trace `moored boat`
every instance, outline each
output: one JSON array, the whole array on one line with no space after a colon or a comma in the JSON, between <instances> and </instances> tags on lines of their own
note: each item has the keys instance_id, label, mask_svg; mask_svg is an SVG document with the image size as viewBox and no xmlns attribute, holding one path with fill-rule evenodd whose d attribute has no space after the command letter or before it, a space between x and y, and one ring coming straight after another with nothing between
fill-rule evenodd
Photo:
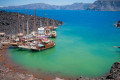
<instances>
[{"instance_id":1,"label":"moored boat","mask_svg":"<svg viewBox=\"0 0 120 80\"><path fill-rule=\"evenodd\" d=\"M56 31L52 31L52 33L51 37L54 38L57 36Z\"/></svg>"}]
</instances>

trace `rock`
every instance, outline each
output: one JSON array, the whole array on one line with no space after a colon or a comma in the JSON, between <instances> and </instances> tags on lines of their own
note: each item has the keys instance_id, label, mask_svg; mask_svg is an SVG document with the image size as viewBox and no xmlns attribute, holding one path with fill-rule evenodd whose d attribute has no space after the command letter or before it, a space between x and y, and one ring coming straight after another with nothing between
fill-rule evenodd
<instances>
[{"instance_id":1,"label":"rock","mask_svg":"<svg viewBox=\"0 0 120 80\"><path fill-rule=\"evenodd\" d=\"M116 62L116 64L115 62L111 68L110 73L106 78L107 79L109 79L120 80L120 62Z\"/></svg>"},{"instance_id":2,"label":"rock","mask_svg":"<svg viewBox=\"0 0 120 80\"><path fill-rule=\"evenodd\" d=\"M116 25L118 27L120 27L120 21L118 21Z\"/></svg>"},{"instance_id":3,"label":"rock","mask_svg":"<svg viewBox=\"0 0 120 80\"><path fill-rule=\"evenodd\" d=\"M0 32L5 32L7 34L17 34L18 32L18 21L17 23L18 18L17 14L19 13L12 12L0 11ZM40 27L40 19L42 23L42 26L46 26L47 24L47 19L48 21L48 25L51 26L53 25L53 20L53 19L46 18L42 17L38 17L37 15L36 20L36 26L39 27ZM23 24L24 28L25 33L27 29L26 25L27 27L27 15L23 14L19 14L19 29L20 27L19 31L22 32L22 26ZM33 31L34 27L34 16L28 15L29 19L28 22L29 28L29 32ZM63 24L61 21L55 20L54 21L56 28L57 27ZM24 19L23 17L24 15Z\"/></svg>"},{"instance_id":4,"label":"rock","mask_svg":"<svg viewBox=\"0 0 120 80\"><path fill-rule=\"evenodd\" d=\"M100 11L120 11L120 0L98 0L94 2L87 10Z\"/></svg>"}]
</instances>

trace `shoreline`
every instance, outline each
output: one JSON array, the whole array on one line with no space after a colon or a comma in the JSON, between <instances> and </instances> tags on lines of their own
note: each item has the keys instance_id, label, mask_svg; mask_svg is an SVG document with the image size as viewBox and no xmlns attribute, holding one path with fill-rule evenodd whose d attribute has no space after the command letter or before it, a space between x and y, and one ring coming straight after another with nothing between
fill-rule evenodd
<instances>
[{"instance_id":1,"label":"shoreline","mask_svg":"<svg viewBox=\"0 0 120 80\"><path fill-rule=\"evenodd\" d=\"M31 70L29 70L15 63L9 56L9 54L8 49L2 49L4 50L0 51L0 55L2 55L0 58L0 66L1 64L0 68L0 72L1 72L2 70L5 75L8 73L11 73L13 75L17 75L15 76L19 78L21 77L17 76L19 73L19 75L23 75L24 76L23 80L25 79L26 80L25 78L29 76L32 77L32 80L35 80L33 79L38 80L40 79L45 80L51 80L55 79L56 80L56 78L61 77L61 79L64 78L66 80L68 80L68 77L59 76L55 74L47 73L40 72L42 71L39 69L40 73L36 73ZM2 76L0 73L0 79L1 79L1 75ZM9 74L8 76L10 77ZM5 77L4 75L3 77ZM7 72L6 71L7 69Z\"/></svg>"},{"instance_id":2,"label":"shoreline","mask_svg":"<svg viewBox=\"0 0 120 80\"><path fill-rule=\"evenodd\" d=\"M120 74L120 72L117 71L120 70L119 67L120 69L120 64L119 62L114 64L111 68L110 73L108 73L101 77L91 78L82 76L78 77L71 77L65 76L61 76L58 74L57 73L53 74L48 72L49 73L43 73L39 68L39 72L41 73L36 73L25 68L15 63L9 56L9 52L7 47L3 48L5 49L0 50L0 79L5 80L3 79L9 78L7 79L27 80L107 80L105 79L119 80L120 78L120 76L116 74L119 74ZM116 73L116 71L119 73L115 74L113 73ZM116 68L117 66L118 68L118 69ZM116 75L116 78L115 76ZM115 78L117 79L114 79Z\"/></svg>"}]
</instances>

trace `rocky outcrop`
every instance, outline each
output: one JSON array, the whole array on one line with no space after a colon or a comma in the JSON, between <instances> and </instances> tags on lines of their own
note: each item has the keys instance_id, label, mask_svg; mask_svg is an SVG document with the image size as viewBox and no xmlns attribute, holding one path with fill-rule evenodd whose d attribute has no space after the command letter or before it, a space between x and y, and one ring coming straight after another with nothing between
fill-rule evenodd
<instances>
[{"instance_id":1,"label":"rocky outcrop","mask_svg":"<svg viewBox=\"0 0 120 80\"><path fill-rule=\"evenodd\" d=\"M18 21L17 17L18 18L17 14L19 13L11 12L0 11L0 32L5 32L7 34L14 34L18 33L18 22L17 19ZM46 18L42 17L36 17L36 23L37 27L40 27L40 20L42 22L42 26L46 26L47 22L48 19L48 23L51 27L53 24L53 19ZM21 33L22 31L22 26L24 26L24 31L26 31L27 21L27 15L23 14L20 13L19 16L19 23ZM29 25L29 29L31 32L34 28L34 16L30 15L28 15L29 19L28 21ZM54 20L55 26L59 26L62 25L62 22L57 20Z\"/></svg>"},{"instance_id":2,"label":"rocky outcrop","mask_svg":"<svg viewBox=\"0 0 120 80\"><path fill-rule=\"evenodd\" d=\"M120 0L98 0L94 2L87 10L101 11L120 11Z\"/></svg>"},{"instance_id":3,"label":"rocky outcrop","mask_svg":"<svg viewBox=\"0 0 120 80\"><path fill-rule=\"evenodd\" d=\"M120 28L120 21L118 21L116 25L116 26Z\"/></svg>"},{"instance_id":4,"label":"rocky outcrop","mask_svg":"<svg viewBox=\"0 0 120 80\"><path fill-rule=\"evenodd\" d=\"M116 64L115 62L111 68L109 75L107 75L106 79L107 79L120 80L120 62L116 62Z\"/></svg>"}]
</instances>

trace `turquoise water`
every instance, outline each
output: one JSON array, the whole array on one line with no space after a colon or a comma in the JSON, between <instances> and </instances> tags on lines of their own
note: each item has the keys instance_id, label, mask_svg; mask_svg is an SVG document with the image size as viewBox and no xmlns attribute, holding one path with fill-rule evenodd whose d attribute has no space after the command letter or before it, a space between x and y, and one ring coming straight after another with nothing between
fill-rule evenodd
<instances>
[{"instance_id":1,"label":"turquoise water","mask_svg":"<svg viewBox=\"0 0 120 80\"><path fill-rule=\"evenodd\" d=\"M110 69L113 63L117 61L120 61L120 49L117 49L112 46L119 46L120 44L120 29L116 28L114 25L116 21L120 20L120 12L109 12L89 11L76 11L48 10L37 10L37 16L47 17L56 19L64 22L64 24L57 29L57 38L55 39L56 45L55 47L44 51L39 52L23 51L22 51L18 49L10 49L10 56L16 63L21 65L27 68L35 71L41 69L43 72L58 73L61 75L70 76L80 76L80 75L84 76L93 77L97 77L102 76L109 72ZM6 10L8 11L25 13L26 15L26 10ZM29 14L34 14L34 10L29 10Z\"/></svg>"}]
</instances>

